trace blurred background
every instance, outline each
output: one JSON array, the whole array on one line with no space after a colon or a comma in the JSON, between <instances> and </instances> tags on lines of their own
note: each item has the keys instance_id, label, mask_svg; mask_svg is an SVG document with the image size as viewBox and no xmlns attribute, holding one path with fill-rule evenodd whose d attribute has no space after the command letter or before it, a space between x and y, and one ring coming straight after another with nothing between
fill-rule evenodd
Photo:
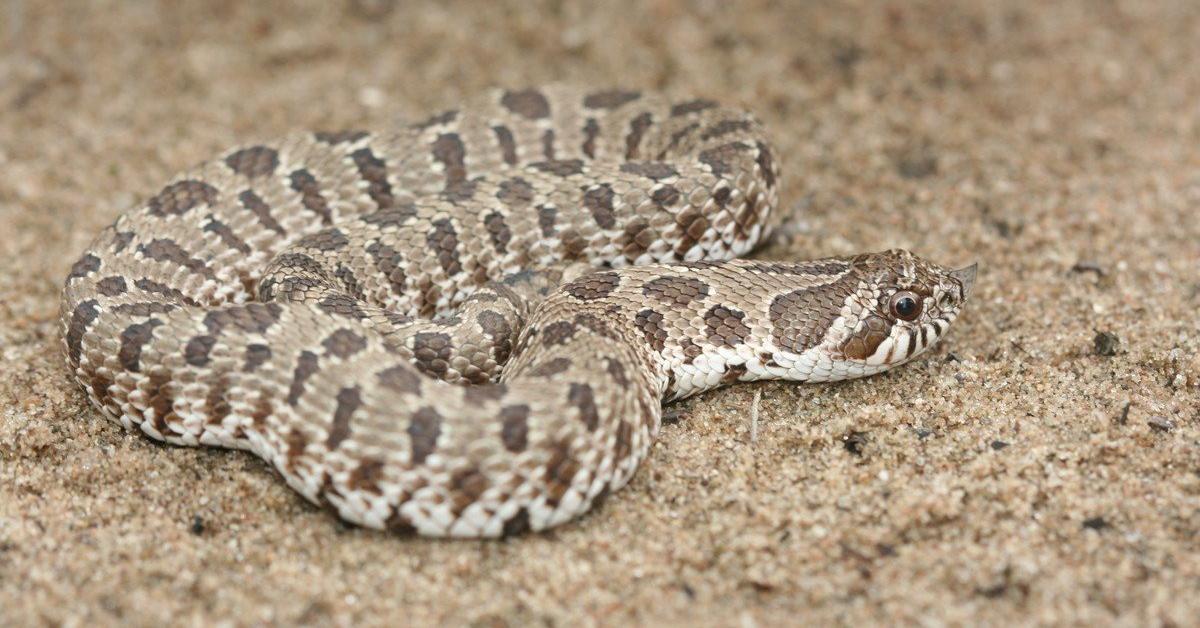
<instances>
[{"instance_id":1,"label":"blurred background","mask_svg":"<svg viewBox=\"0 0 1200 628\"><path fill-rule=\"evenodd\" d=\"M770 624L898 621L938 623L1083 622L1189 625L1200 615L1200 376L1200 71L1200 3L1162 1L773 1L519 2L0 0L0 601L15 623L90 621L380 622L387 618L496 625L533 622ZM654 89L745 105L767 123L784 168L785 235L758 255L791 260L903 246L947 265L981 263L976 292L949 338L926 358L885 377L833 386L748 385L726 389L677 405L650 459L632 483L592 516L552 534L493 544L437 544L351 530L305 504L249 455L159 447L103 422L68 378L58 350L57 295L69 264L99 230L178 171L228 146L301 128L376 127L421 117L489 87L552 82ZM745 412L756 392L763 396L761 425L752 439Z\"/></svg>"}]
</instances>

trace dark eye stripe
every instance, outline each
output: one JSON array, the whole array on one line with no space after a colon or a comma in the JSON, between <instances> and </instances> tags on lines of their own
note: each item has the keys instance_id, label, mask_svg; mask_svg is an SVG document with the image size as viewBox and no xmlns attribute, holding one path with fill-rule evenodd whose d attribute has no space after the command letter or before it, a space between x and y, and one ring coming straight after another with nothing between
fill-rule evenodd
<instances>
[{"instance_id":1,"label":"dark eye stripe","mask_svg":"<svg viewBox=\"0 0 1200 628\"><path fill-rule=\"evenodd\" d=\"M929 329L925 326L921 326L920 331L921 340L921 344L922 348L928 347L927 329Z\"/></svg>"},{"instance_id":2,"label":"dark eye stripe","mask_svg":"<svg viewBox=\"0 0 1200 628\"><path fill-rule=\"evenodd\" d=\"M910 331L908 335L908 341L907 350L904 357L909 357L915 354L916 349L917 335Z\"/></svg>"}]
</instances>

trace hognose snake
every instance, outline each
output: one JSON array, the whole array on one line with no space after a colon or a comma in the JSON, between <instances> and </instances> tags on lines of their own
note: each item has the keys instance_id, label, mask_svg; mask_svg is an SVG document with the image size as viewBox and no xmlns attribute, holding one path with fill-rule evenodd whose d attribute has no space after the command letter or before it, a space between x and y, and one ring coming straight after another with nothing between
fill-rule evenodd
<instances>
[{"instance_id":1,"label":"hognose snake","mask_svg":"<svg viewBox=\"0 0 1200 628\"><path fill-rule=\"evenodd\" d=\"M238 148L175 177L156 195L106 228L69 272L60 316L69 365L94 404L125 427L171 443L248 449L269 462L304 497L359 525L443 536L495 536L554 526L581 514L629 480L658 434L662 403L731 382L771 378L824 382L869 375L910 360L936 342L953 322L974 280L974 266L952 272L902 251L793 263L730 260L751 250L775 224L779 166L760 126L749 114L702 100L677 101L632 91L551 87L493 92L428 120L375 133L356 131L306 133Z\"/></svg>"}]
</instances>

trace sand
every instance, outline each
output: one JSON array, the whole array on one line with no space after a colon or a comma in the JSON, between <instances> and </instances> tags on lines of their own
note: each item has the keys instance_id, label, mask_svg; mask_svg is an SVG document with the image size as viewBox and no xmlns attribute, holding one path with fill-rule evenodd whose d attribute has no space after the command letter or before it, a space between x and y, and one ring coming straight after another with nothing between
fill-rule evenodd
<instances>
[{"instance_id":1,"label":"sand","mask_svg":"<svg viewBox=\"0 0 1200 628\"><path fill-rule=\"evenodd\" d=\"M296 623L645 624L769 625L795 622L964 624L1055 623L1195 626L1200 615L1200 108L1200 5L1187 2L649 2L626 6L600 2L6 2L0 11L0 624ZM552 80L665 89L746 104L768 124L784 164L789 237L758 255L787 260L904 246L948 265L981 263L977 291L947 340L921 360L884 376L836 385L752 384L716 391L679 404L635 480L595 513L551 533L495 542L430 542L353 529L304 502L250 454L162 446L101 419L67 375L56 324L59 288L70 264L98 230L180 170L236 142L299 128L376 126L421 115L491 85L532 85Z\"/></svg>"}]
</instances>

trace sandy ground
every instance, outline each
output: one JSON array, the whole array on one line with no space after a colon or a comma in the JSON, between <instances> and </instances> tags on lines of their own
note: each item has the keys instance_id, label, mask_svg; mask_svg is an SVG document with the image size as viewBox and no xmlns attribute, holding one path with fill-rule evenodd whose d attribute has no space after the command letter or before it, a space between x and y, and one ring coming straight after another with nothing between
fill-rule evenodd
<instances>
[{"instance_id":1,"label":"sandy ground","mask_svg":"<svg viewBox=\"0 0 1200 628\"><path fill-rule=\"evenodd\" d=\"M594 2L115 2L6 0L0 11L0 623L35 624L230 620L234 623L641 623L753 625L811 622L1192 624L1200 617L1200 109L1200 5L1187 2L649 2L625 7ZM594 514L553 533L499 542L428 542L349 528L295 496L257 459L241 453L163 447L102 420L67 377L56 327L59 287L70 263L99 229L178 170L238 141L299 128L376 125L417 116L484 88L565 80L666 89L747 104L772 128L786 169L785 205L795 212L790 241L763 250L762 257L800 258L903 246L946 264L982 263L977 292L950 337L924 359L883 377L837 385L744 384L682 403L635 480ZM756 430L748 417L756 393L762 398Z\"/></svg>"}]
</instances>

